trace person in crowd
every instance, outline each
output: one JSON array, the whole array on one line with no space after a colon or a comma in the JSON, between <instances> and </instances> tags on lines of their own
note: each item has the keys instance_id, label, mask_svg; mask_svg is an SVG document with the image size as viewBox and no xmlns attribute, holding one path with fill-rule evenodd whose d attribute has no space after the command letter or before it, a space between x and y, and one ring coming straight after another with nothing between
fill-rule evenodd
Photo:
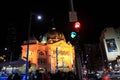
<instances>
[{"instance_id":1,"label":"person in crowd","mask_svg":"<svg viewBox=\"0 0 120 80\"><path fill-rule=\"evenodd\" d=\"M10 75L9 75L7 80L21 80L20 77L20 76L17 72L15 73L14 73Z\"/></svg>"}]
</instances>

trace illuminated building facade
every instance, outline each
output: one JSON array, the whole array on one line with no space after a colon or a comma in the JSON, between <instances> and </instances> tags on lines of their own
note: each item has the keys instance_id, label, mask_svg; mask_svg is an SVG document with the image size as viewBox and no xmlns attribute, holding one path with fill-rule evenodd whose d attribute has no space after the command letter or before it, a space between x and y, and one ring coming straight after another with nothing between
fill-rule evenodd
<instances>
[{"instance_id":1,"label":"illuminated building facade","mask_svg":"<svg viewBox=\"0 0 120 80\"><path fill-rule=\"evenodd\" d=\"M119 60L120 52L120 27L116 28L110 27L106 28L102 31L100 38L101 52L103 56L103 61L105 65L105 66L109 67L113 66L114 68L116 64L120 62L118 61L117 63L118 58Z\"/></svg>"},{"instance_id":2,"label":"illuminated building facade","mask_svg":"<svg viewBox=\"0 0 120 80\"><path fill-rule=\"evenodd\" d=\"M53 73L57 72L56 71L56 70L67 71L74 71L75 69L75 55L74 48L69 42L67 43L63 34L63 33L58 32L55 30L53 30L47 33L43 36L42 35L41 41L39 41L34 37L30 39L29 50L29 55L28 59L31 63L36 65L36 69L44 69ZM26 42L25 40L22 46L21 45L22 49L22 59L25 59L26 55L26 51L27 47Z\"/></svg>"},{"instance_id":3,"label":"illuminated building facade","mask_svg":"<svg viewBox=\"0 0 120 80\"><path fill-rule=\"evenodd\" d=\"M100 38L100 42L102 46L104 49L101 50L104 50L105 53L108 61L112 61L116 60L117 56L120 56L120 27L116 28L116 29L112 27L108 27L110 28L105 28L102 32Z\"/></svg>"}]
</instances>

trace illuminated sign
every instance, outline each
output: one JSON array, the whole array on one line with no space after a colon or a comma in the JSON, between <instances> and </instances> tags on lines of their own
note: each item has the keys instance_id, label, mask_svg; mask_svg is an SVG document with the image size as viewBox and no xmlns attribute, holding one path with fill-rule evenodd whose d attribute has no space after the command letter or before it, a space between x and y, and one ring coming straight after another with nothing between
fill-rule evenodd
<instances>
[{"instance_id":1,"label":"illuminated sign","mask_svg":"<svg viewBox=\"0 0 120 80\"><path fill-rule=\"evenodd\" d=\"M106 39L106 43L108 52L117 52L117 48L116 44L115 39Z\"/></svg>"},{"instance_id":2,"label":"illuminated sign","mask_svg":"<svg viewBox=\"0 0 120 80\"><path fill-rule=\"evenodd\" d=\"M104 39L104 43L106 52L106 54L108 61L112 61L117 59L115 58L119 55L120 55L118 46L117 42L115 38L112 38L108 39Z\"/></svg>"}]
</instances>

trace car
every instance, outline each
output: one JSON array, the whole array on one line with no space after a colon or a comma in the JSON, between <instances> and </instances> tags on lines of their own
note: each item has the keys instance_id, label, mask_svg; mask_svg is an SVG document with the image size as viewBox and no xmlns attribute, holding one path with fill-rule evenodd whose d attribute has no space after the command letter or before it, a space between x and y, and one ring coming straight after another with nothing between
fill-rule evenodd
<instances>
[{"instance_id":1,"label":"car","mask_svg":"<svg viewBox=\"0 0 120 80\"><path fill-rule=\"evenodd\" d=\"M115 72L111 73L110 77L111 79L120 80L120 72Z\"/></svg>"},{"instance_id":2,"label":"car","mask_svg":"<svg viewBox=\"0 0 120 80\"><path fill-rule=\"evenodd\" d=\"M97 78L96 74L87 74L87 80L97 80Z\"/></svg>"},{"instance_id":3,"label":"car","mask_svg":"<svg viewBox=\"0 0 120 80\"><path fill-rule=\"evenodd\" d=\"M98 79L99 80L103 79L102 78L103 71L98 71L95 73Z\"/></svg>"}]
</instances>

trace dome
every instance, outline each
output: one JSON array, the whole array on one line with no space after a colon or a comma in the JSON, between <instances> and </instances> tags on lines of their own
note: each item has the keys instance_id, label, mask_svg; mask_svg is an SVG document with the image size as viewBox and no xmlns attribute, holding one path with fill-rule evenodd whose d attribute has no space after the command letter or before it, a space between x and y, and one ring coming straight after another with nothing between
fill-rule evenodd
<instances>
[{"instance_id":1,"label":"dome","mask_svg":"<svg viewBox=\"0 0 120 80\"><path fill-rule=\"evenodd\" d=\"M44 42L49 43L53 43L61 40L65 40L66 42L65 37L63 33L56 30L57 29L53 29L51 30L42 37L42 41L40 42L42 42L46 43Z\"/></svg>"}]
</instances>

